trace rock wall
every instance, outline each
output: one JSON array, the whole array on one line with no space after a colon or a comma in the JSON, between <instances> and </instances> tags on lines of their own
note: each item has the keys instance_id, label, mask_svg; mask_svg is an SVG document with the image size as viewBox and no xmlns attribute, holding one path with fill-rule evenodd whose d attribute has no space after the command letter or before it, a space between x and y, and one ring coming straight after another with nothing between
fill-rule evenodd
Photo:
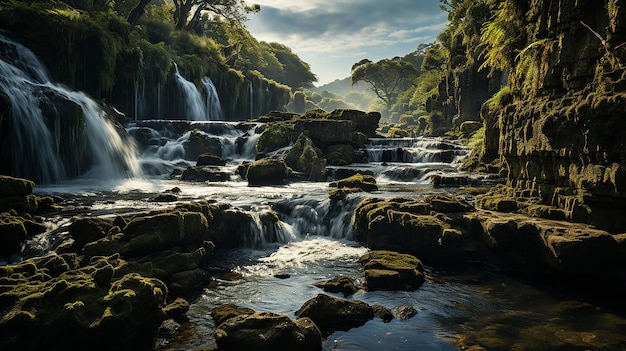
<instances>
[{"instance_id":1,"label":"rock wall","mask_svg":"<svg viewBox=\"0 0 626 351\"><path fill-rule=\"evenodd\" d=\"M487 128L484 155L497 155L503 159L508 170L507 184L486 197L480 204L493 210L499 201L490 201L498 197L511 198L517 203L511 208L542 216L550 216L545 210L529 211L529 206L536 210L538 205L556 207L564 218L589 223L614 233L626 232L626 219L623 215L626 204L626 26L626 9L619 0L605 2L583 1L570 2L554 1L506 1L505 5L515 13L522 45L518 49L514 68L509 75L511 100L494 109L483 108L485 123Z\"/></svg>"}]
</instances>

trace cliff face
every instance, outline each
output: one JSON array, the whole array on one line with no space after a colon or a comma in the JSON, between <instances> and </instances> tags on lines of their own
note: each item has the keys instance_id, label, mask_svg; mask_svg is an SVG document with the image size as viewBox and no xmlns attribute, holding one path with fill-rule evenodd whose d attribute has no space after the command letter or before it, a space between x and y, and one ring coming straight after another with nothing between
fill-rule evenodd
<instances>
[{"instance_id":1,"label":"cliff face","mask_svg":"<svg viewBox=\"0 0 626 351\"><path fill-rule=\"evenodd\" d=\"M527 1L504 1L509 13L509 22L518 25L512 30L519 33L514 64L509 73L510 97L497 108L482 108L486 129L483 156L499 155L509 169L507 185L481 201L484 207L497 207L497 197L510 197L516 201L515 208L535 215L571 219L593 224L614 233L626 232L626 79L626 6L620 1Z\"/></svg>"}]
</instances>

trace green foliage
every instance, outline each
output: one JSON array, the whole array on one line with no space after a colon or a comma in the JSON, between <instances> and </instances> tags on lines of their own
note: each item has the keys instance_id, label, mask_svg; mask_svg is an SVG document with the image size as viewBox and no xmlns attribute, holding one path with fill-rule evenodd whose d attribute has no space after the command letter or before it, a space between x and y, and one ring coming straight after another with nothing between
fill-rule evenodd
<instances>
[{"instance_id":1,"label":"green foliage","mask_svg":"<svg viewBox=\"0 0 626 351\"><path fill-rule=\"evenodd\" d=\"M400 59L384 59L374 63L368 60L363 60L354 65L351 74L352 83L363 81L370 84L372 90L380 99L384 101L389 109L395 103L400 93L409 88L419 74L416 68L412 65Z\"/></svg>"},{"instance_id":2,"label":"green foliage","mask_svg":"<svg viewBox=\"0 0 626 351\"><path fill-rule=\"evenodd\" d=\"M477 152L481 150L483 145L485 134L485 130L484 126L483 126L474 133L470 138L468 145L471 149Z\"/></svg>"},{"instance_id":3,"label":"green foliage","mask_svg":"<svg viewBox=\"0 0 626 351\"><path fill-rule=\"evenodd\" d=\"M520 41L521 31L518 22L519 17L511 1L502 1L495 13L493 20L489 22L482 28L481 39L486 45L482 53L485 62L480 66L480 69L490 68L490 75L496 70L514 70L514 63Z\"/></svg>"},{"instance_id":4,"label":"green foliage","mask_svg":"<svg viewBox=\"0 0 626 351\"><path fill-rule=\"evenodd\" d=\"M285 74L285 81L278 81L289 86L294 90L312 87L313 82L317 81L317 77L311 72L309 64L304 62L286 46L282 44L273 42L266 45L271 49L271 51L283 67Z\"/></svg>"},{"instance_id":5,"label":"green foliage","mask_svg":"<svg viewBox=\"0 0 626 351\"><path fill-rule=\"evenodd\" d=\"M507 85L502 87L499 91L486 101L485 104L490 111L493 111L511 102L512 101L511 88Z\"/></svg>"}]
</instances>

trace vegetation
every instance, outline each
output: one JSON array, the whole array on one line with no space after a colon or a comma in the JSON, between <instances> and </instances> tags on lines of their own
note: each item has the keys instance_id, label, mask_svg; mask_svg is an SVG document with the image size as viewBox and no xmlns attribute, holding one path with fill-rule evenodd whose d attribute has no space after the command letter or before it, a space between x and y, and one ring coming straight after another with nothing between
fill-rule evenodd
<instances>
[{"instance_id":1,"label":"vegetation","mask_svg":"<svg viewBox=\"0 0 626 351\"><path fill-rule=\"evenodd\" d=\"M216 86L227 117L248 117L250 113L250 99L254 98L253 105L255 114L259 115L273 109L280 109L289 102L291 92L311 85L316 79L309 66L283 44L258 42L246 29L244 24L248 16L260 10L259 5L249 6L242 0L122 0L30 0L26 1L6 0L0 8L0 27L9 31L44 60L54 79L78 90L82 90L96 98L105 99L129 116L143 109L144 115L151 116L177 113L180 108L172 98L161 101L161 112L155 109L157 96L176 96L173 90L178 88L172 74L175 62L181 74L202 90L202 78L209 75ZM140 90L146 103L139 107L133 96ZM254 95L249 94L250 83L256 88Z\"/></svg>"},{"instance_id":2,"label":"vegetation","mask_svg":"<svg viewBox=\"0 0 626 351\"><path fill-rule=\"evenodd\" d=\"M372 91L386 104L389 109L393 106L401 93L410 87L414 80L418 75L417 69L411 64L399 58L385 59L375 62L365 59L353 65L351 72L352 83L363 81L370 84Z\"/></svg>"}]
</instances>

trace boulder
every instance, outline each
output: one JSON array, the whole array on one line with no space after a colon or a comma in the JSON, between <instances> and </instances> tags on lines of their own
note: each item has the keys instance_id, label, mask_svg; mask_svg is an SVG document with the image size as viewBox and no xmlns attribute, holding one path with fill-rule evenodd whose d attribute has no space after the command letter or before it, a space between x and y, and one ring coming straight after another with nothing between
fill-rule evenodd
<instances>
[{"instance_id":1,"label":"boulder","mask_svg":"<svg viewBox=\"0 0 626 351\"><path fill-rule=\"evenodd\" d=\"M361 326L374 317L374 313L371 306L361 301L341 299L323 294L318 294L317 296L305 302L301 308L297 310L295 314L300 318L307 317L311 319L318 327L323 334L328 334L334 331L339 330L345 331L357 327Z\"/></svg>"},{"instance_id":2,"label":"boulder","mask_svg":"<svg viewBox=\"0 0 626 351\"><path fill-rule=\"evenodd\" d=\"M283 184L285 178L289 176L291 172L290 168L288 168L284 161L280 160L266 158L264 159L258 160L249 165L246 175L246 179L248 180L248 184L252 186L271 185L278 185Z\"/></svg>"},{"instance_id":3,"label":"boulder","mask_svg":"<svg viewBox=\"0 0 626 351\"><path fill-rule=\"evenodd\" d=\"M2 216L0 219L0 256L4 256L14 254L20 251L22 243L27 237L27 232L23 221L17 217L9 216Z\"/></svg>"},{"instance_id":4,"label":"boulder","mask_svg":"<svg viewBox=\"0 0 626 351\"><path fill-rule=\"evenodd\" d=\"M337 276L328 281L313 284L317 287L322 288L325 292L336 293L341 292L345 295L350 295L354 294L357 290L354 279L346 276Z\"/></svg>"},{"instance_id":5,"label":"boulder","mask_svg":"<svg viewBox=\"0 0 626 351\"><path fill-rule=\"evenodd\" d=\"M0 348L4 350L22 349L31 350L42 349L53 350L76 349L145 350L152 349L157 329L164 317L163 310L167 288L161 281L130 274L111 281L112 273L124 263L118 257L99 258L79 267L75 255L54 255L30 260L15 266L4 266L0 271L0 279L3 289L0 297Z\"/></svg>"},{"instance_id":6,"label":"boulder","mask_svg":"<svg viewBox=\"0 0 626 351\"><path fill-rule=\"evenodd\" d=\"M209 153L205 153L200 155L199 155L196 162L196 166L224 166L227 162L221 158L221 157L214 154Z\"/></svg>"},{"instance_id":7,"label":"boulder","mask_svg":"<svg viewBox=\"0 0 626 351\"><path fill-rule=\"evenodd\" d=\"M193 166L185 169L181 175L179 179L183 181L202 182L224 182L230 180L231 173L226 172L222 171L219 167L209 166Z\"/></svg>"},{"instance_id":8,"label":"boulder","mask_svg":"<svg viewBox=\"0 0 626 351\"><path fill-rule=\"evenodd\" d=\"M257 154L263 154L271 152L282 148L288 146L291 142L291 130L281 123L270 123L266 125L264 132L259 136L256 147Z\"/></svg>"},{"instance_id":9,"label":"boulder","mask_svg":"<svg viewBox=\"0 0 626 351\"><path fill-rule=\"evenodd\" d=\"M211 314L216 326L220 325L229 319L239 316L245 316L250 315L255 313L255 311L249 308L245 308L237 306L233 304L222 304L212 309Z\"/></svg>"},{"instance_id":10,"label":"boulder","mask_svg":"<svg viewBox=\"0 0 626 351\"><path fill-rule=\"evenodd\" d=\"M366 192L375 191L379 190L376 184L376 179L370 175L365 175L358 173L354 175L346 178L331 182L329 185L330 187L343 188L356 188Z\"/></svg>"},{"instance_id":11,"label":"boulder","mask_svg":"<svg viewBox=\"0 0 626 351\"><path fill-rule=\"evenodd\" d=\"M208 134L198 130L193 130L190 134L189 139L184 144L185 149L187 158L191 160L196 160L200 155L204 154L209 153L217 155L222 155L222 150L221 141L216 137L208 135Z\"/></svg>"},{"instance_id":12,"label":"boulder","mask_svg":"<svg viewBox=\"0 0 626 351\"><path fill-rule=\"evenodd\" d=\"M299 134L302 133L306 133L313 141L314 145L325 145L348 144L352 143L354 135L354 123L350 121L345 121L321 119L300 119L295 122L294 131Z\"/></svg>"},{"instance_id":13,"label":"boulder","mask_svg":"<svg viewBox=\"0 0 626 351\"><path fill-rule=\"evenodd\" d=\"M218 325L215 332L217 345L220 351L237 350L322 350L321 334L313 322L304 318L295 322L285 315L268 312L256 312L251 314L243 314L230 318Z\"/></svg>"},{"instance_id":14,"label":"boulder","mask_svg":"<svg viewBox=\"0 0 626 351\"><path fill-rule=\"evenodd\" d=\"M82 218L78 218L71 223L69 227L69 234L74 240L74 247L78 250L82 250L85 245L105 237L109 231L114 225L112 220L108 218L94 217L86 217Z\"/></svg>"},{"instance_id":15,"label":"boulder","mask_svg":"<svg viewBox=\"0 0 626 351\"><path fill-rule=\"evenodd\" d=\"M287 165L294 170L299 172L303 172L308 175L308 180L314 181L321 180L325 180L326 168L326 160L320 150L315 146L310 138L304 134L300 134L294 145L284 156L284 160Z\"/></svg>"},{"instance_id":16,"label":"boulder","mask_svg":"<svg viewBox=\"0 0 626 351\"><path fill-rule=\"evenodd\" d=\"M353 122L355 126L355 130L364 134L370 137L375 137L378 128L381 115L379 112L371 112L367 113L359 110L343 109L336 109L329 114L327 118L329 119L344 120L349 120Z\"/></svg>"},{"instance_id":17,"label":"boulder","mask_svg":"<svg viewBox=\"0 0 626 351\"><path fill-rule=\"evenodd\" d=\"M393 311L394 316L400 320L406 320L418 314L418 312L414 307L406 305L402 305L394 308Z\"/></svg>"},{"instance_id":18,"label":"boulder","mask_svg":"<svg viewBox=\"0 0 626 351\"><path fill-rule=\"evenodd\" d=\"M25 179L8 176L4 175L0 175L0 197L4 197L23 196L31 195L35 185L33 181Z\"/></svg>"},{"instance_id":19,"label":"boulder","mask_svg":"<svg viewBox=\"0 0 626 351\"><path fill-rule=\"evenodd\" d=\"M385 307L381 305L372 305L373 310L376 317L380 319L385 323L389 322L395 318L395 317L392 311Z\"/></svg>"},{"instance_id":20,"label":"boulder","mask_svg":"<svg viewBox=\"0 0 626 351\"><path fill-rule=\"evenodd\" d=\"M352 164L355 157L355 152L354 147L348 144L342 144L338 145L334 145L328 146L326 152L326 156L330 165L339 166L343 166L347 165Z\"/></svg>"},{"instance_id":21,"label":"boulder","mask_svg":"<svg viewBox=\"0 0 626 351\"><path fill-rule=\"evenodd\" d=\"M414 290L420 287L425 281L423 265L420 260L411 255L382 250L378 250L367 253L358 260L364 267L365 283L368 291L381 290Z\"/></svg>"}]
</instances>

